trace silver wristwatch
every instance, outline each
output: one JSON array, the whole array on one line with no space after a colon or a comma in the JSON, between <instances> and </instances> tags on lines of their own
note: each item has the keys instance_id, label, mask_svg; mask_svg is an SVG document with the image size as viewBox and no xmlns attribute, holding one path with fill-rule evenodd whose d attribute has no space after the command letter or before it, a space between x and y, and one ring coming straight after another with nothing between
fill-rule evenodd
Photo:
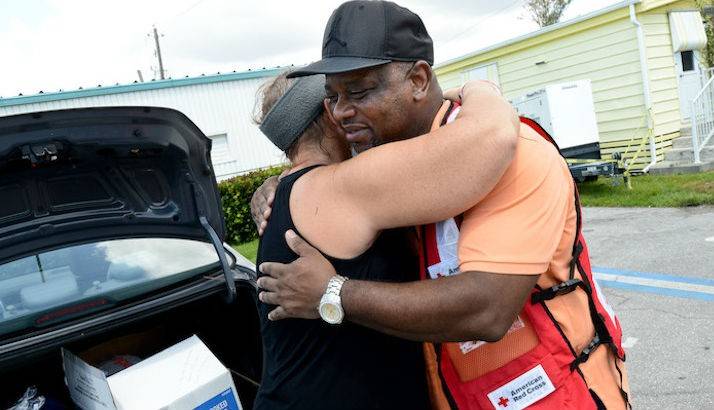
<instances>
[{"instance_id":1,"label":"silver wristwatch","mask_svg":"<svg viewBox=\"0 0 714 410\"><path fill-rule=\"evenodd\" d=\"M340 275L334 275L329 281L326 290L321 299L318 310L321 318L326 322L330 324L341 324L344 318L344 311L342 307L340 294L343 284L349 279Z\"/></svg>"}]
</instances>

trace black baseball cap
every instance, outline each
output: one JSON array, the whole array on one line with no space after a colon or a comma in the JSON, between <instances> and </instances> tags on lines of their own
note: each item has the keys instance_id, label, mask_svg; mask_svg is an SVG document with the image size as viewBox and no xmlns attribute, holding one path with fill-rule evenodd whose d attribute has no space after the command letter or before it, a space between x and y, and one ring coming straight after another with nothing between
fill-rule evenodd
<instances>
[{"instance_id":1,"label":"black baseball cap","mask_svg":"<svg viewBox=\"0 0 714 410\"><path fill-rule=\"evenodd\" d=\"M345 2L334 11L327 24L324 35L322 49L322 59L291 73L287 77L296 77L317 74L337 74L386 64L395 61L414 61L423 60L433 65L433 42L419 16L407 9L389 1L372 1L358 0Z\"/></svg>"}]
</instances>

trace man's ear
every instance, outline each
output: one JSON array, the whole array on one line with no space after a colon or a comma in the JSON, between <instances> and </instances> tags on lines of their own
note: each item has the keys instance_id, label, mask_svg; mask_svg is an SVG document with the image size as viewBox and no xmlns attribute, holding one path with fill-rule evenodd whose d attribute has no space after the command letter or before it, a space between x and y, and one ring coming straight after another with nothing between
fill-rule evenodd
<instances>
[{"instance_id":1,"label":"man's ear","mask_svg":"<svg viewBox=\"0 0 714 410\"><path fill-rule=\"evenodd\" d=\"M412 87L413 97L415 101L420 101L426 98L432 82L434 79L433 72L430 65L425 61L419 59L408 72L407 76L411 83Z\"/></svg>"},{"instance_id":2,"label":"man's ear","mask_svg":"<svg viewBox=\"0 0 714 410\"><path fill-rule=\"evenodd\" d=\"M345 132L343 128L339 122L334 116L332 109L332 105L330 104L329 99L323 100L323 104L325 111L324 115L327 117L330 124L325 125L331 125L331 129L335 136L340 138L345 139Z\"/></svg>"},{"instance_id":3,"label":"man's ear","mask_svg":"<svg viewBox=\"0 0 714 410\"><path fill-rule=\"evenodd\" d=\"M327 98L323 100L323 105L329 119L336 129L340 129L340 125L335 118L332 111L332 107L329 102L329 98L328 100Z\"/></svg>"}]
</instances>

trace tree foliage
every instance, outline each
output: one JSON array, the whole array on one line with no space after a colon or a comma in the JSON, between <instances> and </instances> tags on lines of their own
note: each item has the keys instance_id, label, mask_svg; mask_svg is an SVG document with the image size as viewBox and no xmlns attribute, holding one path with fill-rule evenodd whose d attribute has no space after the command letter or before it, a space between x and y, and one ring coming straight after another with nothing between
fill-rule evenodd
<instances>
[{"instance_id":1,"label":"tree foliage","mask_svg":"<svg viewBox=\"0 0 714 410\"><path fill-rule=\"evenodd\" d=\"M557 23L560 19L564 11L573 0L526 0L525 7L533 21L537 23L541 27L548 26Z\"/></svg>"},{"instance_id":2,"label":"tree foliage","mask_svg":"<svg viewBox=\"0 0 714 410\"><path fill-rule=\"evenodd\" d=\"M714 67L714 15L704 15L705 23L705 29L707 36L708 41L706 47L701 51L703 59L708 67ZM708 6L711 9L714 5L714 0L697 0L696 2L700 9L704 12L704 8Z\"/></svg>"},{"instance_id":3,"label":"tree foliage","mask_svg":"<svg viewBox=\"0 0 714 410\"><path fill-rule=\"evenodd\" d=\"M226 242L235 244L248 242L257 238L257 231L252 219L250 211L250 202L253 194L256 189L261 186L265 179L271 176L280 174L286 167L274 167L256 171L221 182L218 186L221 197L223 210L226 226Z\"/></svg>"}]
</instances>

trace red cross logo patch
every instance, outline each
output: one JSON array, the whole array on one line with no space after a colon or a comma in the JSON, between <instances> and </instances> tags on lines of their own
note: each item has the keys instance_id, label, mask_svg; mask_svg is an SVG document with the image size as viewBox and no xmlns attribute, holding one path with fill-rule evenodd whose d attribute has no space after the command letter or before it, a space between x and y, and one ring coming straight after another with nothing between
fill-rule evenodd
<instances>
[{"instance_id":1,"label":"red cross logo patch","mask_svg":"<svg viewBox=\"0 0 714 410\"><path fill-rule=\"evenodd\" d=\"M509 399L508 399L505 397L500 397L499 403L498 401L499 406L501 406L505 408L509 406L508 405Z\"/></svg>"}]
</instances>

